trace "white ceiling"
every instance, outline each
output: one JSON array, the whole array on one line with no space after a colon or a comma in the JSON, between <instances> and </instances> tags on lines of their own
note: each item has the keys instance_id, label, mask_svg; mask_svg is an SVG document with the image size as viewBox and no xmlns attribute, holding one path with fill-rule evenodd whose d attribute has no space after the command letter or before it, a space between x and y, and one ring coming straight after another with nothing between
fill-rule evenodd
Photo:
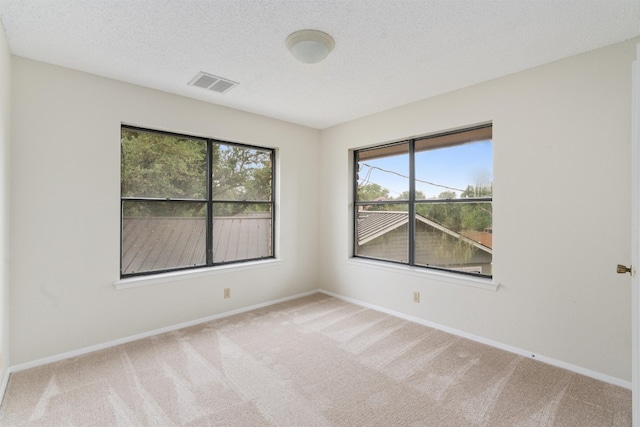
<instances>
[{"instance_id":1,"label":"white ceiling","mask_svg":"<svg viewBox=\"0 0 640 427\"><path fill-rule=\"evenodd\" d=\"M13 54L320 129L601 47L640 35L640 0L229 0L0 0L0 16ZM325 61L311 65L297 62L285 48L285 39L291 32L308 28L321 30L332 35L337 46ZM186 85L200 70L241 83L224 95Z\"/></svg>"}]
</instances>

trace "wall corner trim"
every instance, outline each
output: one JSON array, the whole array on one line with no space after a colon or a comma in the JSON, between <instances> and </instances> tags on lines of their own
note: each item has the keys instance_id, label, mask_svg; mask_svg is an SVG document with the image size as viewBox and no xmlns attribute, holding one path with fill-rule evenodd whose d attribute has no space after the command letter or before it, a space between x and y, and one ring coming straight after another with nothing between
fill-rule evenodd
<instances>
[{"instance_id":1,"label":"wall corner trim","mask_svg":"<svg viewBox=\"0 0 640 427\"><path fill-rule=\"evenodd\" d=\"M2 404L4 397L8 384L10 375L12 371L11 372L11 367L7 367L9 368L5 370L3 378L1 379L2 381L0 384L0 405Z\"/></svg>"}]
</instances>

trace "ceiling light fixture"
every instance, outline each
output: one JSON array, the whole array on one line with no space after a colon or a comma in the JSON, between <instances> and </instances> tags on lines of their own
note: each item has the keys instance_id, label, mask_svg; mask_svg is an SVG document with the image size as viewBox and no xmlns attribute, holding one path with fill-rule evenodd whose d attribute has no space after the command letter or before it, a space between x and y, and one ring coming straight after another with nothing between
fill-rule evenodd
<instances>
[{"instance_id":1,"label":"ceiling light fixture","mask_svg":"<svg viewBox=\"0 0 640 427\"><path fill-rule=\"evenodd\" d=\"M319 62L326 58L333 49L335 45L333 38L329 35L321 31L307 29L294 32L287 37L286 42L287 47L295 58L302 62L310 64Z\"/></svg>"}]
</instances>

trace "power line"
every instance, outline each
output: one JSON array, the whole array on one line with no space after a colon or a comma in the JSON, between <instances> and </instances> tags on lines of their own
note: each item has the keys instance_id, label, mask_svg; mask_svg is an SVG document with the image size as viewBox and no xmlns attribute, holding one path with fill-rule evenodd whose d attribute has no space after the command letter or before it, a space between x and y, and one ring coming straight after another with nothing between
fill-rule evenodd
<instances>
[{"instance_id":1,"label":"power line","mask_svg":"<svg viewBox=\"0 0 640 427\"><path fill-rule=\"evenodd\" d=\"M374 168L383 172L390 173L399 176L403 178L409 179L409 176L404 175L400 173L393 171L384 169L376 166L372 166L365 163L361 164L370 168L367 173L366 177L361 184L365 185L369 183L371 173ZM464 192L465 190L440 184L437 184L429 181L423 180L416 178L415 180L418 182L424 183L429 185L443 188L456 191Z\"/></svg>"}]
</instances>

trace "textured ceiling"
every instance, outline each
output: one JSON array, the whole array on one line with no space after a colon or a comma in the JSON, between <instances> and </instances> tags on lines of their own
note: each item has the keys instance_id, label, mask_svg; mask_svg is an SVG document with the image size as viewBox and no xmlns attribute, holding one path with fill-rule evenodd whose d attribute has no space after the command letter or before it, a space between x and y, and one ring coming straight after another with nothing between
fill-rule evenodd
<instances>
[{"instance_id":1,"label":"textured ceiling","mask_svg":"<svg viewBox=\"0 0 640 427\"><path fill-rule=\"evenodd\" d=\"M13 54L238 109L321 129L357 118L635 37L640 35L640 0L318 0L314 1L292 0L0 0L0 16ZM291 32L307 28L319 29L332 35L336 43L335 49L324 62L312 65L297 62L285 48L285 39ZM240 83L224 95L186 85L200 70Z\"/></svg>"}]
</instances>

